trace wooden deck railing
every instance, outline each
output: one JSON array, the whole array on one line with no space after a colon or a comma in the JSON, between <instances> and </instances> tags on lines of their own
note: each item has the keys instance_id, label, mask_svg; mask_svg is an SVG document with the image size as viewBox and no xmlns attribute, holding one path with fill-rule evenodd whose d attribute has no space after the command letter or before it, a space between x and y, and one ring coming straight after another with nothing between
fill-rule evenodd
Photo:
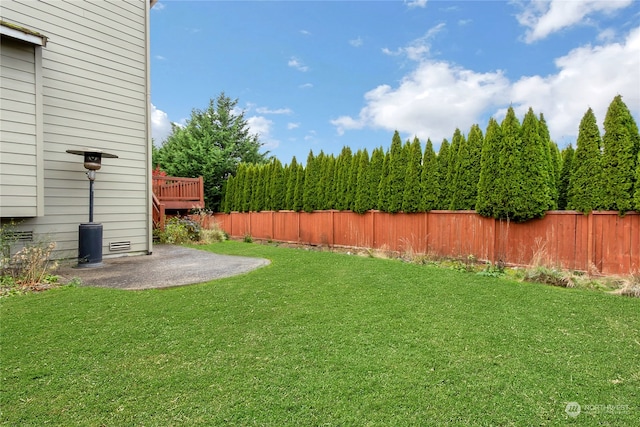
<instances>
[{"instance_id":1,"label":"wooden deck railing","mask_svg":"<svg viewBox=\"0 0 640 427\"><path fill-rule=\"evenodd\" d=\"M188 210L195 208L204 208L204 187L202 177L194 178L168 177L170 176L159 177L153 176L153 192L159 203L163 203L166 209Z\"/></svg>"},{"instance_id":2,"label":"wooden deck railing","mask_svg":"<svg viewBox=\"0 0 640 427\"><path fill-rule=\"evenodd\" d=\"M159 228L157 229L164 230L165 224L165 216L166 218L165 212L166 208L164 203L161 203L158 199L155 194L152 195L153 205L152 217L153 219L153 225L154 229Z\"/></svg>"}]
</instances>

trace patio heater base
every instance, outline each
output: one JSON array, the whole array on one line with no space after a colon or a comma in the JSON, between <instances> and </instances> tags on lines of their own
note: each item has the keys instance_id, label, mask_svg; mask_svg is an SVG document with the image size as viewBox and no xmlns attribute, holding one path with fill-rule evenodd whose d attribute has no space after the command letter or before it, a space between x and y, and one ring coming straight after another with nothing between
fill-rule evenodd
<instances>
[{"instance_id":1,"label":"patio heater base","mask_svg":"<svg viewBox=\"0 0 640 427\"><path fill-rule=\"evenodd\" d=\"M96 223L84 223L79 225L79 241L78 264L78 268L86 268L99 267L103 266L102 259L102 251L103 229L102 224Z\"/></svg>"}]
</instances>

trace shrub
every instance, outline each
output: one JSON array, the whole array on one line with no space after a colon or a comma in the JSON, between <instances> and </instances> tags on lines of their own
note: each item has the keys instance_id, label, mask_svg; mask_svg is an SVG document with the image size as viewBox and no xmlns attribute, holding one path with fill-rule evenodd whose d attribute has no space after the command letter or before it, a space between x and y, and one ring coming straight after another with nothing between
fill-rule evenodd
<instances>
[{"instance_id":1,"label":"shrub","mask_svg":"<svg viewBox=\"0 0 640 427\"><path fill-rule=\"evenodd\" d=\"M57 243L43 239L33 242L27 242L12 255L12 251L18 243L17 234L15 230L15 223L0 227L0 246L1 250L0 265L0 297L30 290L38 290L46 288L56 283L58 278L51 273L58 267L57 262L51 260L51 255Z\"/></svg>"},{"instance_id":2,"label":"shrub","mask_svg":"<svg viewBox=\"0 0 640 427\"><path fill-rule=\"evenodd\" d=\"M173 244L181 244L193 241L199 241L201 237L202 228L197 222L188 218L178 217L171 217L166 222L164 230L156 230L155 233L160 243Z\"/></svg>"}]
</instances>

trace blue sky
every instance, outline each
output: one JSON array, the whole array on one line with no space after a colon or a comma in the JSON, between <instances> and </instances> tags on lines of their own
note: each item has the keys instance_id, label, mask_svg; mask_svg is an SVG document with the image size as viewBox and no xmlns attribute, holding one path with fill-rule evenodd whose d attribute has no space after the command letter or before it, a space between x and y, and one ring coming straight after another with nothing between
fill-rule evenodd
<instances>
[{"instance_id":1,"label":"blue sky","mask_svg":"<svg viewBox=\"0 0 640 427\"><path fill-rule=\"evenodd\" d=\"M170 131L171 121L182 125L194 109L204 109L222 92L237 102L252 130L271 153L287 164L294 155L303 163L310 151L338 154L344 145L354 149L388 147L395 129L405 140L417 136L425 143L429 137L437 150L443 138L451 139L456 127L466 134L475 122L484 130L490 116L501 120L510 104L521 119L529 107L545 115L552 137L561 148L575 141L580 120L590 106L594 111L602 133L606 108L618 93L640 124L640 1L433 1L198 1L160 0L151 10L151 71L152 133L157 145Z\"/></svg>"}]
</instances>

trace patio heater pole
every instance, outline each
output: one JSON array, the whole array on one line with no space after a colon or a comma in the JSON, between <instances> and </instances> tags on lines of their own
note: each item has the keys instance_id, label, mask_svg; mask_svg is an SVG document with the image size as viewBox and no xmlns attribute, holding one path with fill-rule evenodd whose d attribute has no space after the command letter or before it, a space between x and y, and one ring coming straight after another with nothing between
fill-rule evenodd
<instances>
[{"instance_id":1,"label":"patio heater pole","mask_svg":"<svg viewBox=\"0 0 640 427\"><path fill-rule=\"evenodd\" d=\"M102 266L102 244L103 228L102 224L94 223L94 183L96 176L96 171L101 168L101 161L102 157L109 158L117 158L117 155L106 153L99 150L90 150L65 150L69 153L84 156L84 166L87 170L86 174L90 182L89 189L89 223L83 223L79 225L79 239L78 262L78 267L98 267Z\"/></svg>"},{"instance_id":2,"label":"patio heater pole","mask_svg":"<svg viewBox=\"0 0 640 427\"><path fill-rule=\"evenodd\" d=\"M94 204L94 180L90 180L90 193L89 214L89 222L93 224L93 216L94 208L93 210Z\"/></svg>"}]
</instances>

